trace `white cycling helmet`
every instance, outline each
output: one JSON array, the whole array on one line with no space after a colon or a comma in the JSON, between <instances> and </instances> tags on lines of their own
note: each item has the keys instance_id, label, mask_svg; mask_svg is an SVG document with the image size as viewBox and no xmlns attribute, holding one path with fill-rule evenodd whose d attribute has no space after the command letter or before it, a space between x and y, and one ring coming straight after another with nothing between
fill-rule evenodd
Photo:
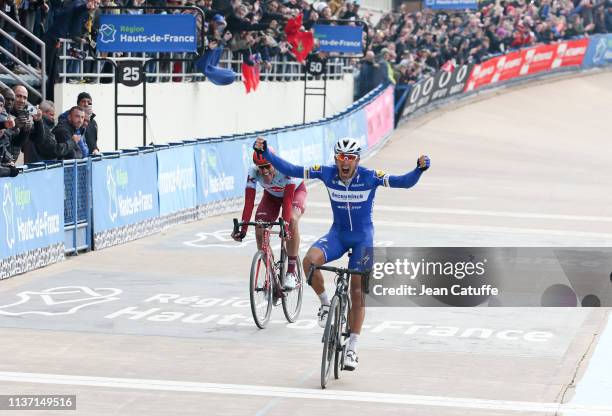
<instances>
[{"instance_id":1,"label":"white cycling helmet","mask_svg":"<svg viewBox=\"0 0 612 416\"><path fill-rule=\"evenodd\" d=\"M361 151L361 148L357 140L353 138L342 138L335 143L334 150L335 154L343 153L348 154L355 154L359 155Z\"/></svg>"}]
</instances>

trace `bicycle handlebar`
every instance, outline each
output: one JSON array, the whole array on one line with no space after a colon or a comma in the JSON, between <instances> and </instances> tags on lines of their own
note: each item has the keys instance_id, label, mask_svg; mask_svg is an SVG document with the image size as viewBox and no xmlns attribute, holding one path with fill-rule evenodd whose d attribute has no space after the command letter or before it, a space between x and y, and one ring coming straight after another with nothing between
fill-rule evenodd
<instances>
[{"instance_id":1,"label":"bicycle handlebar","mask_svg":"<svg viewBox=\"0 0 612 416\"><path fill-rule=\"evenodd\" d=\"M341 268L329 266L319 266L311 265L311 270L312 270L314 266L315 271L316 269L333 272L337 274L353 274L357 275L366 276L370 274L369 270L363 271L353 269Z\"/></svg>"},{"instance_id":2,"label":"bicycle handlebar","mask_svg":"<svg viewBox=\"0 0 612 416\"><path fill-rule=\"evenodd\" d=\"M281 228L280 234L281 238L286 238L285 222L283 218L279 218L279 220L275 222L266 222L252 221L246 222L242 221L238 221L235 217L233 220L234 229L233 227L233 233L236 234L239 232L239 228L244 225L255 226L259 226L265 228L271 228L276 225L279 225Z\"/></svg>"},{"instance_id":3,"label":"bicycle handlebar","mask_svg":"<svg viewBox=\"0 0 612 416\"><path fill-rule=\"evenodd\" d=\"M369 282L370 270L361 271L352 269L335 267L331 266L318 266L311 263L310 269L308 273L307 282L309 286L312 286L312 276L315 270L321 270L333 272L338 276L347 275L358 275L362 276L362 289L365 293L369 293Z\"/></svg>"}]
</instances>

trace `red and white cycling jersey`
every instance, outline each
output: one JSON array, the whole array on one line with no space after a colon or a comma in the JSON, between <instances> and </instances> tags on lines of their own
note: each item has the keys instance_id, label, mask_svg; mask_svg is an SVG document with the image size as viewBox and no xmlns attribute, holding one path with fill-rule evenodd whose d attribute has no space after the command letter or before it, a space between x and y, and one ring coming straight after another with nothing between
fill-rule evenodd
<instances>
[{"instance_id":1,"label":"red and white cycling jersey","mask_svg":"<svg viewBox=\"0 0 612 416\"><path fill-rule=\"evenodd\" d=\"M276 197L283 197L285 186L289 184L295 184L296 188L304 181L300 178L293 178L283 174L276 170L273 178L270 183L265 183L264 179L257 167L253 166L249 171L247 179L246 187L255 189L258 182L267 192Z\"/></svg>"}]
</instances>

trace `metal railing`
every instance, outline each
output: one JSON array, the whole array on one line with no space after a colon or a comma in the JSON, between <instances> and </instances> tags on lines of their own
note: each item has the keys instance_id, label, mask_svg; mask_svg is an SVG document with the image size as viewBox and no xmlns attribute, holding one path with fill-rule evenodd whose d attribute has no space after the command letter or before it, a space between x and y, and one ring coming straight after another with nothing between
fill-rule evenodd
<instances>
[{"instance_id":1,"label":"metal railing","mask_svg":"<svg viewBox=\"0 0 612 416\"><path fill-rule=\"evenodd\" d=\"M40 66L40 70L35 69L25 63L7 49L0 45L0 52L17 64L24 71L34 77L36 81L40 82L40 91L31 86L27 80L0 62L0 69L18 83L22 84L36 97L41 100L46 99L46 65L45 56L46 52L45 43L5 13L0 10L0 17L5 24L4 29L0 29L0 35L9 42L17 49L19 49ZM34 51L24 45L20 42L10 33L6 31L7 25L12 27L11 31L22 35L31 41L40 48L40 52ZM7 85L0 81L0 86L6 89Z\"/></svg>"},{"instance_id":2,"label":"metal railing","mask_svg":"<svg viewBox=\"0 0 612 416\"><path fill-rule=\"evenodd\" d=\"M115 76L113 67L110 62L106 62L99 53L95 58L91 56L86 56L82 59L70 53L71 50L83 50L82 45L76 45L70 40L62 38L61 42L59 82L80 83L113 83ZM155 61L147 62L148 60L169 57L183 58L183 54L146 53L125 53L111 58L116 61L127 60L135 60L144 62L147 82L184 82L203 81L207 78L195 68L195 64L191 62L179 62L173 63ZM270 62L269 68L262 68L260 77L262 81L293 81L304 80L303 66L288 55L282 55L280 59L276 58ZM327 62L327 80L338 80L343 79L344 75L353 71L351 58L330 57ZM226 49L222 55L219 66L225 68L230 68L237 74L236 81L242 80L241 67L242 61L239 54ZM181 68L178 72L174 72L177 68Z\"/></svg>"}]
</instances>

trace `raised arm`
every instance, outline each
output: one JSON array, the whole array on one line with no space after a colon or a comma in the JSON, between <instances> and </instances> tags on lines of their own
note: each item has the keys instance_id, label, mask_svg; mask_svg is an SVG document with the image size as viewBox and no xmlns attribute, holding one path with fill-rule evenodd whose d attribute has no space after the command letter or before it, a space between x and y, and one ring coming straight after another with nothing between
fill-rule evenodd
<instances>
[{"instance_id":1,"label":"raised arm","mask_svg":"<svg viewBox=\"0 0 612 416\"><path fill-rule=\"evenodd\" d=\"M283 174L289 176L299 178L304 178L305 174L305 170L303 166L294 165L288 162L271 152L268 148L266 140L260 137L256 141L253 147L256 151L262 151L265 159L269 161L275 168Z\"/></svg>"},{"instance_id":2,"label":"raised arm","mask_svg":"<svg viewBox=\"0 0 612 416\"><path fill-rule=\"evenodd\" d=\"M417 166L414 170L402 175L388 175L381 171L376 171L376 177L380 185L393 188L409 188L415 185L419 180L423 172L429 168L430 164L430 159L426 156L420 156L417 162Z\"/></svg>"},{"instance_id":3,"label":"raised arm","mask_svg":"<svg viewBox=\"0 0 612 416\"><path fill-rule=\"evenodd\" d=\"M421 176L422 172L419 168L415 168L414 170L403 175L388 175L388 186L392 188L409 188L413 186L417 183Z\"/></svg>"}]
</instances>

